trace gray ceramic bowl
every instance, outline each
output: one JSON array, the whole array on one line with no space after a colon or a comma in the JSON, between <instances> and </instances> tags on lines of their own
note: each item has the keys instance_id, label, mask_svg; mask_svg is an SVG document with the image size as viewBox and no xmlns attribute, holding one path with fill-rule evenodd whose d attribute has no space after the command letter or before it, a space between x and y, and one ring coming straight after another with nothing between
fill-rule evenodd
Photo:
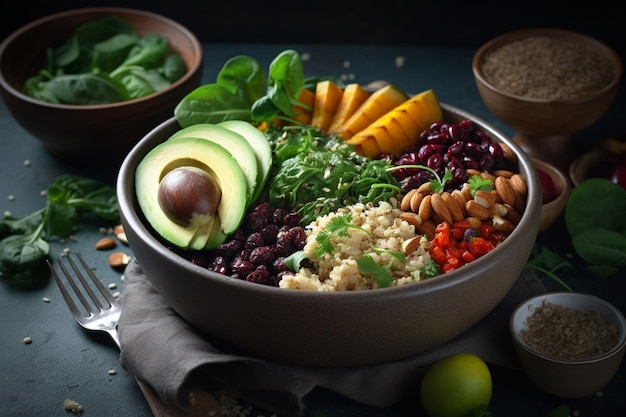
<instances>
[{"instance_id":1,"label":"gray ceramic bowl","mask_svg":"<svg viewBox=\"0 0 626 417\"><path fill-rule=\"evenodd\" d=\"M119 173L117 187L121 217L132 251L148 278L165 300L178 314L211 340L222 343L244 353L272 360L315 366L355 366L387 362L410 356L441 345L469 329L494 309L512 287L526 263L537 236L541 207L541 190L532 161L509 139L476 117L443 103L445 120L454 123L464 119L472 119L478 127L514 150L519 160L519 170L528 183L527 207L516 229L497 249L459 270L413 285L364 291L331 293L304 291L293 291L250 283L214 273L195 265L167 249L154 235L142 216L135 197L135 169L145 154L180 128L172 118L158 126L139 142L126 158Z\"/></svg>"},{"instance_id":2,"label":"gray ceramic bowl","mask_svg":"<svg viewBox=\"0 0 626 417\"><path fill-rule=\"evenodd\" d=\"M0 46L0 91L9 111L22 127L34 136L51 154L73 163L96 165L118 165L130 149L157 124L173 115L175 106L188 93L201 83L202 51L200 42L188 29L166 17L140 10L109 7L94 7L66 11L44 17L23 26L3 40ZM68 40L76 28L82 24L109 16L119 17L130 24L139 36L157 33L167 38L172 51L179 53L187 65L187 73L167 88L145 97L116 103L95 105L76 105L54 104L35 99L22 93L22 86L26 78L35 74L44 66L47 47L60 45Z\"/></svg>"},{"instance_id":3,"label":"gray ceramic bowl","mask_svg":"<svg viewBox=\"0 0 626 417\"><path fill-rule=\"evenodd\" d=\"M512 314L510 322L510 330L521 365L531 381L542 390L551 394L567 398L576 398L591 395L599 391L607 385L616 373L623 359L626 348L626 320L621 312L605 300L588 294L572 292L553 292L533 297L520 304ZM520 331L528 327L526 320L545 301L554 304L579 310L596 311L616 325L619 332L617 343L613 348L600 355L583 359L559 359L531 346L520 337Z\"/></svg>"}]
</instances>

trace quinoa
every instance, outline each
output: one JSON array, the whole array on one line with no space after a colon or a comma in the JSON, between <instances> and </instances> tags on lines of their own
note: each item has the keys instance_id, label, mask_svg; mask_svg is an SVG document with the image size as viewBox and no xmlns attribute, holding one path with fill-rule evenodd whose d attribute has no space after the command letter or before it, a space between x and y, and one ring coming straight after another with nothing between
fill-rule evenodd
<instances>
[{"instance_id":1,"label":"quinoa","mask_svg":"<svg viewBox=\"0 0 626 417\"><path fill-rule=\"evenodd\" d=\"M403 252L402 245L404 241L421 235L416 233L414 226L399 218L402 210L388 202L381 202L377 205L359 203L342 208L319 218L307 226L307 241L303 249L313 266L302 268L294 275L285 275L278 285L283 288L323 291L342 291L376 289L380 287L370 275L361 273L356 260L366 255L371 257L379 266L386 266L392 263L390 270L393 280L390 286L396 286L418 282L424 279L422 269L432 261L428 249L428 240L423 235L417 250L407 255L404 262L394 257L389 252ZM361 228L349 228L347 235L330 234L334 251L317 257L314 252L319 245L316 239L319 233L326 230L326 226L335 216L352 214L352 223Z\"/></svg>"},{"instance_id":2,"label":"quinoa","mask_svg":"<svg viewBox=\"0 0 626 417\"><path fill-rule=\"evenodd\" d=\"M619 334L617 326L597 311L578 310L570 307L551 303L545 300L528 318L525 323L528 327L520 330L519 335L529 346L548 356L560 359L571 360L580 360L593 358L607 352L617 345Z\"/></svg>"},{"instance_id":3,"label":"quinoa","mask_svg":"<svg viewBox=\"0 0 626 417\"><path fill-rule=\"evenodd\" d=\"M495 87L510 94L536 99L567 100L579 99L590 95L608 85L614 76L614 69L609 60L597 50L563 39L538 36L530 36L506 44L486 55L482 70L486 80Z\"/></svg>"}]
</instances>

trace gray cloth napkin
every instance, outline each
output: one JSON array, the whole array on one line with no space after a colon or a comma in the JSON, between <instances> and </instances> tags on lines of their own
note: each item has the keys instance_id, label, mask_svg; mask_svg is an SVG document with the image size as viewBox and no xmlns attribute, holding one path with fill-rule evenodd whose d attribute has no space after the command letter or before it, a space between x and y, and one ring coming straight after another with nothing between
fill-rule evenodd
<instances>
[{"instance_id":1,"label":"gray cloth napkin","mask_svg":"<svg viewBox=\"0 0 626 417\"><path fill-rule=\"evenodd\" d=\"M126 267L123 293L121 297L122 311L118 327L121 345L120 364L139 379L151 385L164 401L184 409L188 407L188 392L200 389L233 389L243 400L283 416L297 416L302 414L304 397L316 387L325 388L360 403L380 407L392 405L414 390L427 368L437 360L456 353L466 352L476 354L489 364L517 369L518 364L508 330L508 320L514 308L527 297L546 291L540 281L531 270L525 269L512 289L494 311L465 333L440 347L403 360L376 365L350 368L323 368L292 366L221 351L212 345L210 341L198 335L191 327L166 305L158 293L146 278L139 264L134 260Z\"/></svg>"}]
</instances>

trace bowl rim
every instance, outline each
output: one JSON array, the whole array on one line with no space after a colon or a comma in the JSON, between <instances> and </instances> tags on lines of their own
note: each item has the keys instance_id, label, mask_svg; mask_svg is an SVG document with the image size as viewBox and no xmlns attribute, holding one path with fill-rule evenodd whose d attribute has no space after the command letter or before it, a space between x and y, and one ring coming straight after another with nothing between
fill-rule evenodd
<instances>
[{"instance_id":1,"label":"bowl rim","mask_svg":"<svg viewBox=\"0 0 626 417\"><path fill-rule=\"evenodd\" d=\"M200 41L190 30L180 23L168 17L150 11L132 8L121 7L96 6L70 9L44 16L25 24L14 31L0 43L0 63L3 58L4 52L16 38L36 27L55 20L85 14L130 14L145 17L165 23L181 32L191 43L195 59L183 76L166 88L143 97L111 103L92 105L76 105L52 103L36 99L23 93L8 82L0 70L0 86L12 95L26 102L36 105L58 109L64 109L78 111L100 110L124 107L133 105L133 104L155 99L170 92L188 81L201 68L203 61L203 50Z\"/></svg>"},{"instance_id":2,"label":"bowl rim","mask_svg":"<svg viewBox=\"0 0 626 417\"><path fill-rule=\"evenodd\" d=\"M619 55L611 46L592 36L583 33L561 28L545 27L533 27L505 32L487 41L477 49L472 58L472 71L476 80L486 88L495 93L512 99L538 103L550 103L573 104L591 101L616 88L620 84L623 74L623 63ZM609 84L589 95L571 100L540 99L517 95L498 89L486 80L483 75L481 62L488 52L513 41L527 37L533 35L537 35L555 38L564 38L581 40L588 44L594 44L602 54L606 56L613 65L615 70L614 76Z\"/></svg>"},{"instance_id":3,"label":"bowl rim","mask_svg":"<svg viewBox=\"0 0 626 417\"><path fill-rule=\"evenodd\" d=\"M516 345L526 351L530 354L549 362L565 365L580 365L598 363L616 355L626 348L626 319L620 310L608 301L599 297L588 293L576 291L551 291L544 293L532 296L518 304L512 313L509 320L509 332ZM590 358L572 360L556 358L545 354L528 345L519 335L519 330L523 328L525 319L532 313L529 309L529 307L545 300L555 304L562 304L555 300L563 300L561 299L580 300L584 302L584 309L590 309L586 306L596 305L595 311L600 308L611 313L615 317L609 317L605 314L602 315L612 321L617 326L620 333L619 338L615 346L610 350L600 355L594 356ZM516 323L520 323L520 327L516 327Z\"/></svg>"},{"instance_id":4,"label":"bowl rim","mask_svg":"<svg viewBox=\"0 0 626 417\"><path fill-rule=\"evenodd\" d=\"M559 195L553 200L543 205L544 208L548 208L557 207L564 203L568 198L572 188L569 179L562 171L552 164L544 160L538 158L532 157L533 163L535 163L536 167L545 171L551 177L556 176L561 182L559 191Z\"/></svg>"},{"instance_id":5,"label":"bowl rim","mask_svg":"<svg viewBox=\"0 0 626 417\"><path fill-rule=\"evenodd\" d=\"M145 148L145 143L153 141L154 134L168 125L177 123L174 116L156 127L139 141L127 155L119 170L117 184L117 193L120 204L121 214L134 232L139 235L161 256L169 259L185 271L198 273L198 267L169 249L152 233L136 211L131 210L130 216L125 216L124 207L137 208L135 197L125 192L126 187L135 187L124 183L123 178L135 179L134 171L138 162L149 150ZM385 294L397 297L411 297L415 294L406 288L417 288L424 294L460 284L472 279L462 267L458 269L414 284L360 291L336 291L331 297L342 300L367 299ZM200 272L205 277L209 277L222 285L227 285L241 291L297 299L301 298L325 300L329 299L328 292L318 291L289 291L282 288L262 285L255 285L204 269ZM456 112L457 117L470 118L493 137L503 138L505 144L515 150L520 167L525 166L529 176L526 180L529 188L529 195L539 184L538 175L534 169L530 157L525 154L517 144L496 128L486 123L483 119L451 105L441 103L443 110ZM535 206L527 205L519 223L511 235L500 244L504 249L515 244L513 237L533 230L538 231L541 203L541 199L537 198ZM478 268L482 268L501 252L494 251L472 262ZM534 222L531 214L536 213Z\"/></svg>"}]
</instances>

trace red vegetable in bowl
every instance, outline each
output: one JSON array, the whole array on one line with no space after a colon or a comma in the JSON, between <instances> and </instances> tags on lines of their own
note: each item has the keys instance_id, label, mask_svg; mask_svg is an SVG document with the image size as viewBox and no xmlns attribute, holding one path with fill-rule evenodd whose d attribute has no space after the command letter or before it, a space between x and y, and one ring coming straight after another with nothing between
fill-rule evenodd
<instances>
[{"instance_id":1,"label":"red vegetable in bowl","mask_svg":"<svg viewBox=\"0 0 626 417\"><path fill-rule=\"evenodd\" d=\"M549 174L542 170L538 168L538 172L540 179L541 185L543 193L543 204L549 203L558 197L558 192L552 179Z\"/></svg>"}]
</instances>

